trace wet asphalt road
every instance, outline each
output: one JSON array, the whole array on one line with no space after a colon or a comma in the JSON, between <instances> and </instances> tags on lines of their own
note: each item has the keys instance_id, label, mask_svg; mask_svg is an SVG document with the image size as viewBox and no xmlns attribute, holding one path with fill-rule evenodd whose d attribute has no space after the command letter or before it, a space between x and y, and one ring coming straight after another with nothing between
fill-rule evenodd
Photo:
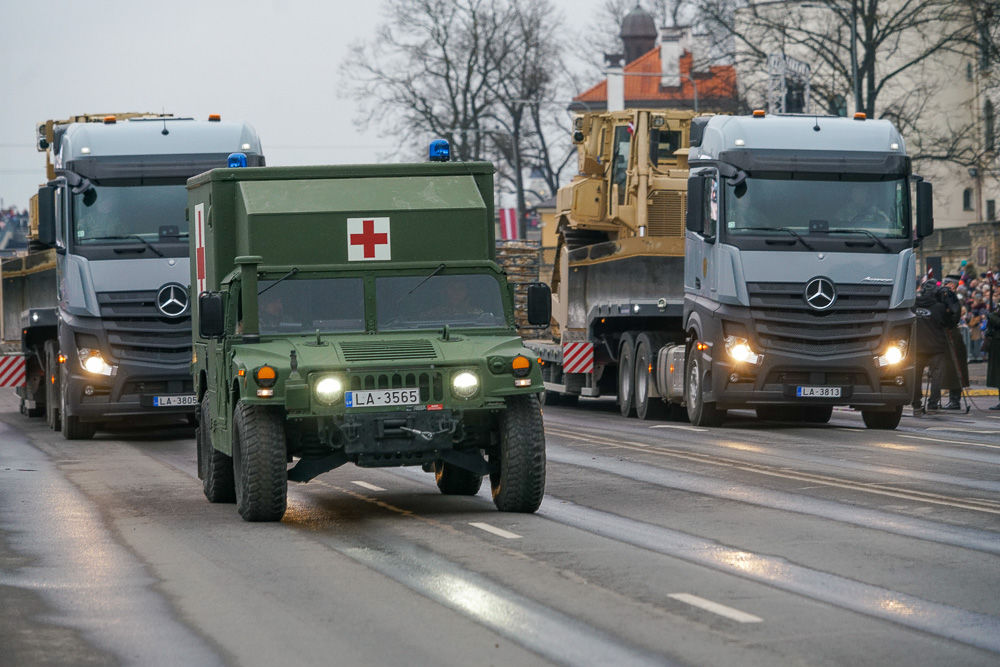
<instances>
[{"instance_id":1,"label":"wet asphalt road","mask_svg":"<svg viewBox=\"0 0 1000 667\"><path fill-rule=\"evenodd\" d=\"M391 665L632 665L655 664L731 665L820 664L995 665L1000 663L1000 420L996 412L905 417L897 432L865 431L858 414L837 410L828 426L758 422L747 412L718 429L622 419L611 401L545 408L549 464L547 496L537 515L498 514L484 489L478 497L443 497L420 469L362 469L348 465L304 485L290 485L289 510L281 524L243 524L232 505L209 505L196 475L193 429L180 424L100 432L93 441L71 442L18 414L12 391L0 393L0 665Z\"/></svg>"}]
</instances>

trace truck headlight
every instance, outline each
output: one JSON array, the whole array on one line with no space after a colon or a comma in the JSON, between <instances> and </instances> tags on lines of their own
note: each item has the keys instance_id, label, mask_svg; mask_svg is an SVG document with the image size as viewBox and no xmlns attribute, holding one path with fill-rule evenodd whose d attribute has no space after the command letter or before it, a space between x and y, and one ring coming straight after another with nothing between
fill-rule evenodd
<instances>
[{"instance_id":1,"label":"truck headlight","mask_svg":"<svg viewBox=\"0 0 1000 667\"><path fill-rule=\"evenodd\" d=\"M726 336L724 341L726 350L730 357L739 362L746 362L752 364L756 364L760 356L753 352L746 338L737 336Z\"/></svg>"},{"instance_id":2,"label":"truck headlight","mask_svg":"<svg viewBox=\"0 0 1000 667\"><path fill-rule=\"evenodd\" d=\"M111 376L113 370L113 366L109 365L103 358L99 350L88 348L78 348L77 352L79 360L83 369L88 372L97 375Z\"/></svg>"},{"instance_id":3,"label":"truck headlight","mask_svg":"<svg viewBox=\"0 0 1000 667\"><path fill-rule=\"evenodd\" d=\"M908 340L900 340L892 341L886 348L883 354L876 358L877 365L881 367L898 364L906 358L908 344Z\"/></svg>"},{"instance_id":4,"label":"truck headlight","mask_svg":"<svg viewBox=\"0 0 1000 667\"><path fill-rule=\"evenodd\" d=\"M343 383L339 378L332 376L327 376L318 380L315 385L314 392L317 400L324 404L331 405L340 400L343 395Z\"/></svg>"},{"instance_id":5,"label":"truck headlight","mask_svg":"<svg viewBox=\"0 0 1000 667\"><path fill-rule=\"evenodd\" d=\"M478 377L474 372L468 371L462 371L453 376L452 381L452 392L457 398L464 399L468 399L474 396L478 390L480 382Z\"/></svg>"}]
</instances>

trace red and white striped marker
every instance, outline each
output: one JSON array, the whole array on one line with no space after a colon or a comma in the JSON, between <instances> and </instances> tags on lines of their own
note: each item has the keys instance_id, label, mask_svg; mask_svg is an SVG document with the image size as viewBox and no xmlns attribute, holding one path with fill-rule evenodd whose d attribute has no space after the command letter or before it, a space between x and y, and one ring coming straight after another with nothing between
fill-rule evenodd
<instances>
[{"instance_id":1,"label":"red and white striped marker","mask_svg":"<svg viewBox=\"0 0 1000 667\"><path fill-rule=\"evenodd\" d=\"M25 385L26 375L26 367L25 358L20 355L9 355L7 356L0 356L0 387L16 387Z\"/></svg>"},{"instance_id":2,"label":"red and white striped marker","mask_svg":"<svg viewBox=\"0 0 1000 667\"><path fill-rule=\"evenodd\" d=\"M589 373L593 372L593 344L588 342L563 343L563 373Z\"/></svg>"}]
</instances>

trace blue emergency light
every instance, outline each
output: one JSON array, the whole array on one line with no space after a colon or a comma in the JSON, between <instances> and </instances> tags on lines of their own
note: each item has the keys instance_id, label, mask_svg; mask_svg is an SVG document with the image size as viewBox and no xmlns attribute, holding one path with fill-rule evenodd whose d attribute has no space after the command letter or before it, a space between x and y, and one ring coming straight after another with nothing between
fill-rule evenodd
<instances>
[{"instance_id":1,"label":"blue emergency light","mask_svg":"<svg viewBox=\"0 0 1000 667\"><path fill-rule=\"evenodd\" d=\"M445 162L450 160L450 146L447 140L439 139L431 142L429 148L429 161L436 161Z\"/></svg>"},{"instance_id":2,"label":"blue emergency light","mask_svg":"<svg viewBox=\"0 0 1000 667\"><path fill-rule=\"evenodd\" d=\"M247 156L243 153L238 152L228 155L228 168L243 168L247 167Z\"/></svg>"}]
</instances>

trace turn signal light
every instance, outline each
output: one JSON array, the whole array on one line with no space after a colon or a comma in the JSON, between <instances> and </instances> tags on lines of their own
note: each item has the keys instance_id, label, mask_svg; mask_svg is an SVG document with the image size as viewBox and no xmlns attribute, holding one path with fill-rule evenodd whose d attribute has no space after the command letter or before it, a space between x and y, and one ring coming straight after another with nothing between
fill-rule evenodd
<instances>
[{"instance_id":1,"label":"turn signal light","mask_svg":"<svg viewBox=\"0 0 1000 667\"><path fill-rule=\"evenodd\" d=\"M522 355L519 355L513 359L511 363L513 374L519 377L525 377L530 371L530 360L526 357Z\"/></svg>"},{"instance_id":2,"label":"turn signal light","mask_svg":"<svg viewBox=\"0 0 1000 667\"><path fill-rule=\"evenodd\" d=\"M272 367L267 365L263 365L254 371L254 379L258 386L266 389L274 386L277 376L276 370Z\"/></svg>"}]
</instances>

